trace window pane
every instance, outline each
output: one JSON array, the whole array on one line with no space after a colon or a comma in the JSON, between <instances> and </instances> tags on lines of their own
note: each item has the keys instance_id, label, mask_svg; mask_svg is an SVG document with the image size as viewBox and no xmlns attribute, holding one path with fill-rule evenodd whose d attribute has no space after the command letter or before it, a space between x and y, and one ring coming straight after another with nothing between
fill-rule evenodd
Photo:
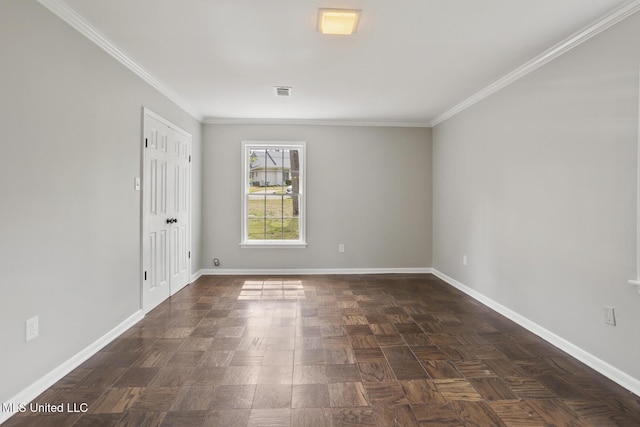
<instances>
[{"instance_id":1,"label":"window pane","mask_svg":"<svg viewBox=\"0 0 640 427\"><path fill-rule=\"evenodd\" d=\"M293 201L296 196L286 195L284 196L283 197L283 217L287 218L288 216L289 218L294 216L293 205Z\"/></svg>"},{"instance_id":2,"label":"window pane","mask_svg":"<svg viewBox=\"0 0 640 427\"><path fill-rule=\"evenodd\" d=\"M281 219L283 216L283 195L274 195L270 194L266 196L266 217L270 218L274 218Z\"/></svg>"},{"instance_id":3,"label":"window pane","mask_svg":"<svg viewBox=\"0 0 640 427\"><path fill-rule=\"evenodd\" d=\"M288 206L287 215L285 216L294 217L298 217L300 213L301 200L301 196L297 194L292 194L287 201L288 202Z\"/></svg>"},{"instance_id":4,"label":"window pane","mask_svg":"<svg viewBox=\"0 0 640 427\"><path fill-rule=\"evenodd\" d=\"M290 169L289 173L290 189L289 193L293 195L300 193L300 155L299 150L290 150L289 154L290 162ZM295 198L293 204L296 211L298 210L296 208L297 204Z\"/></svg>"},{"instance_id":5,"label":"window pane","mask_svg":"<svg viewBox=\"0 0 640 427\"><path fill-rule=\"evenodd\" d=\"M258 164L261 171L262 179L261 185L268 187L282 186L282 181L283 157L282 150L272 149L266 149L264 150L258 150L254 151L257 158L256 164Z\"/></svg>"},{"instance_id":6,"label":"window pane","mask_svg":"<svg viewBox=\"0 0 640 427\"><path fill-rule=\"evenodd\" d=\"M283 222L282 219L265 219L266 229L266 233L265 238L269 240L279 240L283 238L283 230L282 226Z\"/></svg>"},{"instance_id":7,"label":"window pane","mask_svg":"<svg viewBox=\"0 0 640 427\"><path fill-rule=\"evenodd\" d=\"M248 236L249 240L265 240L265 219L248 219Z\"/></svg>"},{"instance_id":8,"label":"window pane","mask_svg":"<svg viewBox=\"0 0 640 427\"><path fill-rule=\"evenodd\" d=\"M265 217L265 196L262 194L252 194L247 196L248 198L248 203L247 212L249 218L261 218Z\"/></svg>"},{"instance_id":9,"label":"window pane","mask_svg":"<svg viewBox=\"0 0 640 427\"><path fill-rule=\"evenodd\" d=\"M283 240L295 240L299 239L299 218L286 218L283 222Z\"/></svg>"},{"instance_id":10,"label":"window pane","mask_svg":"<svg viewBox=\"0 0 640 427\"><path fill-rule=\"evenodd\" d=\"M287 150L287 164L289 168L289 170L294 171L300 171L300 155L299 150L295 149L293 150Z\"/></svg>"},{"instance_id":11,"label":"window pane","mask_svg":"<svg viewBox=\"0 0 640 427\"><path fill-rule=\"evenodd\" d=\"M250 150L248 154L249 170L249 175L248 186L257 186L261 184L259 184L260 176L260 167L261 165L256 150Z\"/></svg>"}]
</instances>

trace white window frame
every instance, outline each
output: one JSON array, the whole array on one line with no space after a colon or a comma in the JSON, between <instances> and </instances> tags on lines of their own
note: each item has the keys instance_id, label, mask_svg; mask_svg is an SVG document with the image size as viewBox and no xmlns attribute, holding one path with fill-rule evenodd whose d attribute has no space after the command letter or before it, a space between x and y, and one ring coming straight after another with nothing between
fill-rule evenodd
<instances>
[{"instance_id":1,"label":"white window frame","mask_svg":"<svg viewBox=\"0 0 640 427\"><path fill-rule=\"evenodd\" d=\"M306 141L242 141L242 150L241 159L242 165L241 210L242 214L241 223L241 239L240 246L243 248L304 248L307 246L306 237ZM299 177L299 239L295 240L249 240L248 235L248 194L250 171L249 156L249 152L256 149L284 149L288 150L295 149L299 151L300 170Z\"/></svg>"}]
</instances>

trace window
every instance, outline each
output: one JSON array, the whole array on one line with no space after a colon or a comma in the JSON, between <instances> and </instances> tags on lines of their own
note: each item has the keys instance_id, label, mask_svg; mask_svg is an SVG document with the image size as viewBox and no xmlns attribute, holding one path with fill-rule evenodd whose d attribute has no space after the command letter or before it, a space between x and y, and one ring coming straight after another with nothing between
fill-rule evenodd
<instances>
[{"instance_id":1,"label":"window","mask_svg":"<svg viewBox=\"0 0 640 427\"><path fill-rule=\"evenodd\" d=\"M242 195L242 247L306 247L305 232L305 142L266 142L244 141L242 145L243 178Z\"/></svg>"}]
</instances>

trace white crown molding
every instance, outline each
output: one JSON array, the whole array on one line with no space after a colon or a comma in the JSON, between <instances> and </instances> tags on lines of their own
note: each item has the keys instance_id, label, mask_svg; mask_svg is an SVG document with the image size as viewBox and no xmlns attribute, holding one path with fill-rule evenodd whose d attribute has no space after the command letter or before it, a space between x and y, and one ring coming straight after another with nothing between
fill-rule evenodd
<instances>
[{"instance_id":1,"label":"white crown molding","mask_svg":"<svg viewBox=\"0 0 640 427\"><path fill-rule=\"evenodd\" d=\"M637 379L591 354L563 338L546 329L518 313L508 308L477 291L459 282L436 269L431 269L434 275L488 307L501 314L543 339L589 366L598 372L635 394L640 396L640 380Z\"/></svg>"},{"instance_id":2,"label":"white crown molding","mask_svg":"<svg viewBox=\"0 0 640 427\"><path fill-rule=\"evenodd\" d=\"M280 276L293 275L346 275L369 274L425 274L432 273L432 268L333 268L321 269L203 269L198 273L201 275L236 275L240 276L245 275L276 275Z\"/></svg>"},{"instance_id":3,"label":"white crown molding","mask_svg":"<svg viewBox=\"0 0 640 427\"><path fill-rule=\"evenodd\" d=\"M585 27L526 63L512 71L498 80L430 121L431 127L434 127L518 80L563 54L576 47L619 22L632 15L640 10L640 0L633 0L628 2Z\"/></svg>"},{"instance_id":4,"label":"white crown molding","mask_svg":"<svg viewBox=\"0 0 640 427\"><path fill-rule=\"evenodd\" d=\"M41 4L114 58L143 80L161 93L178 106L201 123L203 116L191 105L179 95L138 64L105 36L83 18L62 0L37 0Z\"/></svg>"},{"instance_id":5,"label":"white crown molding","mask_svg":"<svg viewBox=\"0 0 640 427\"><path fill-rule=\"evenodd\" d=\"M393 127L416 128L428 128L432 126L429 122L406 122L384 121L331 120L315 119L280 119L258 118L222 118L208 117L201 121L205 124L246 125L279 125L328 126L376 127Z\"/></svg>"},{"instance_id":6,"label":"white crown molding","mask_svg":"<svg viewBox=\"0 0 640 427\"><path fill-rule=\"evenodd\" d=\"M139 310L94 342L51 371L6 402L13 404L14 411L10 412L6 412L0 411L0 424L1 424L16 413L19 404L27 404L83 363L138 322L144 318L144 314Z\"/></svg>"}]
</instances>

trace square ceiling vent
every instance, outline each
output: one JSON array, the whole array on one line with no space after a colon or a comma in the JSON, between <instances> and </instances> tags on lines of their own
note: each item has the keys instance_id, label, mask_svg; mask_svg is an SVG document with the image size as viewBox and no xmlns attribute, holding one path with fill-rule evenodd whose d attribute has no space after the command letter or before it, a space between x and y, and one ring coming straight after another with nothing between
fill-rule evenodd
<instances>
[{"instance_id":1,"label":"square ceiling vent","mask_svg":"<svg viewBox=\"0 0 640 427\"><path fill-rule=\"evenodd\" d=\"M276 96L283 97L287 97L291 96L291 87L283 86L275 86L274 88Z\"/></svg>"}]
</instances>

